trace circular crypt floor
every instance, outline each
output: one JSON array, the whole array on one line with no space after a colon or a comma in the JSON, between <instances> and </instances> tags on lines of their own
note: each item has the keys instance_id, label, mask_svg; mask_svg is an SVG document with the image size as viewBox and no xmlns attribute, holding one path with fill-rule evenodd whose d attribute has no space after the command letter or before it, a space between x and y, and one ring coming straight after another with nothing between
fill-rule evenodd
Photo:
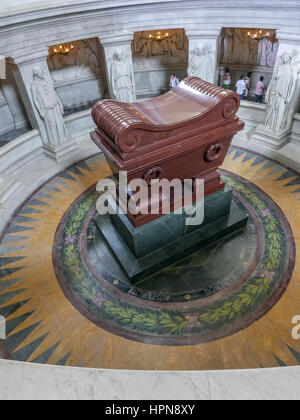
<instances>
[{"instance_id":1,"label":"circular crypt floor","mask_svg":"<svg viewBox=\"0 0 300 420\"><path fill-rule=\"evenodd\" d=\"M133 286L117 262L104 238L95 227L94 220L96 199L95 185L101 178L110 176L109 168L99 156L80 163L51 180L23 205L1 237L0 248L0 315L6 318L7 338L0 342L0 356L14 360L63 365L117 369L188 370L235 369L287 366L300 364L300 342L292 338L293 318L300 313L300 269L296 251L299 241L299 223L300 176L270 160L241 149L231 148L222 169L222 177L233 187L235 203L249 215L249 222L244 230L212 246L203 249Z\"/></svg>"}]
</instances>

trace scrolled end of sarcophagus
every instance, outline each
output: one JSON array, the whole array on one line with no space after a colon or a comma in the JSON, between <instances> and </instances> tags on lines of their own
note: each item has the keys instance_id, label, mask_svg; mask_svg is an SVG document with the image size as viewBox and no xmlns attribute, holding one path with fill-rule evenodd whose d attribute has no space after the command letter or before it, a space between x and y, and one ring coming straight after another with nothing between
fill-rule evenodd
<instances>
[{"instance_id":1,"label":"scrolled end of sarcophagus","mask_svg":"<svg viewBox=\"0 0 300 420\"><path fill-rule=\"evenodd\" d=\"M130 153L135 151L137 147L137 138L130 133L132 129L143 122L141 118L134 114L132 107L128 104L118 102L114 100L104 100L99 102L93 107L92 114L93 119L97 126L97 134L102 135L103 139L107 140L110 145L120 151L120 154L125 153Z\"/></svg>"}]
</instances>

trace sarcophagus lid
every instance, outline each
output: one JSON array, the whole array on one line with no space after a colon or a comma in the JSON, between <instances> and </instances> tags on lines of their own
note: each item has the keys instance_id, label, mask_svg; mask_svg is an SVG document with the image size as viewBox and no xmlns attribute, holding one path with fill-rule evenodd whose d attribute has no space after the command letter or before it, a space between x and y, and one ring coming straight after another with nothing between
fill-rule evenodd
<instances>
[{"instance_id":1,"label":"sarcophagus lid","mask_svg":"<svg viewBox=\"0 0 300 420\"><path fill-rule=\"evenodd\" d=\"M131 104L118 102L113 100L104 100L97 103L93 108L92 115L97 127L97 135L93 135L93 139L104 152L110 150L117 154L121 161L126 162L136 156L154 155L156 151L160 151L164 148L163 155L168 151L164 149L169 147L169 153L174 152L174 146L187 149L195 147L193 140L197 139L198 145L202 144L209 135L211 140L226 136L233 135L242 129L244 125L235 117L240 104L240 98L235 92L225 90L195 77L190 77L181 82L179 86L166 94L159 97Z\"/></svg>"}]
</instances>

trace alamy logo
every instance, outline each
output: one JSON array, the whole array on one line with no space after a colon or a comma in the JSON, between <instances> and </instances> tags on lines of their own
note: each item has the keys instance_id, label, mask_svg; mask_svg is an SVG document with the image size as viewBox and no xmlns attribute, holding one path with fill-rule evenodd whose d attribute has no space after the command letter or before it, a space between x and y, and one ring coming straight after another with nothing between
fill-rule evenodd
<instances>
[{"instance_id":1,"label":"alamy logo","mask_svg":"<svg viewBox=\"0 0 300 420\"><path fill-rule=\"evenodd\" d=\"M115 181L108 178L99 181L97 185L97 191L101 194L97 202L97 210L100 215L111 214L129 214L157 215L161 214L166 215L171 213L182 214L186 215L185 221L187 225L202 225L204 218L204 179L184 180L184 184L180 179L174 179L170 181L166 179L154 179L147 183L144 179L133 179L128 184L128 176L127 172L119 172L118 195Z\"/></svg>"},{"instance_id":2,"label":"alamy logo","mask_svg":"<svg viewBox=\"0 0 300 420\"><path fill-rule=\"evenodd\" d=\"M6 62L5 57L4 57L0 55L0 79L6 79Z\"/></svg>"},{"instance_id":3,"label":"alamy logo","mask_svg":"<svg viewBox=\"0 0 300 420\"><path fill-rule=\"evenodd\" d=\"M0 316L0 340L5 340L6 338L6 321L4 317L2 316Z\"/></svg>"}]
</instances>

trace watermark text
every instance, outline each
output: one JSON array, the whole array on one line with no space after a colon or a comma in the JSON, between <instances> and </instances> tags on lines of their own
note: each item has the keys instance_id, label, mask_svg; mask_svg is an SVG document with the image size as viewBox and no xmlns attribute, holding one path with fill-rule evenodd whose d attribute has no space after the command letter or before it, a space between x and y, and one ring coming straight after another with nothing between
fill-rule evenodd
<instances>
[{"instance_id":1,"label":"watermark text","mask_svg":"<svg viewBox=\"0 0 300 420\"><path fill-rule=\"evenodd\" d=\"M167 180L169 179L153 179L148 182L141 178L134 179L128 182L128 173L124 171L119 173L119 184L108 178L100 180L97 185L97 190L100 194L97 204L97 210L100 215L111 214L129 214L136 215L140 214L145 215L165 215L173 213L177 215L184 214L186 225L201 225L204 220L204 179L188 179L183 182L179 179Z\"/></svg>"}]
</instances>

